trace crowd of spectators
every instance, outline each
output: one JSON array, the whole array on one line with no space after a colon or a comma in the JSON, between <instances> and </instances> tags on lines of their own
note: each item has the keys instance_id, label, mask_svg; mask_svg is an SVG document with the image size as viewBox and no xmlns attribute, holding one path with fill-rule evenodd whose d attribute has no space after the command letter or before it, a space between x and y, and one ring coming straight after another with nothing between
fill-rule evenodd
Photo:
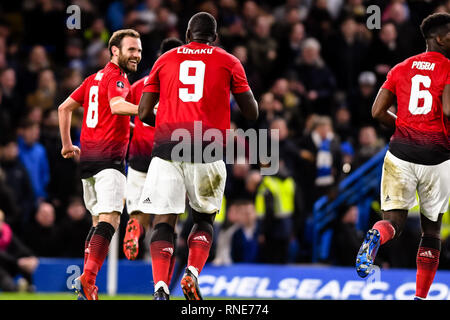
<instances>
[{"instance_id":1,"label":"crowd of spectators","mask_svg":"<svg viewBox=\"0 0 450 320\"><path fill-rule=\"evenodd\" d=\"M233 261L305 262L309 259L306 222L311 215L314 202L321 196L332 193L342 179L384 147L392 132L372 119L370 111L372 102L389 69L402 60L426 49L418 26L423 18L432 12L450 11L450 1L362 0L292 0L283 1L247 0L208 0L204 1L180 0L132 0L100 1L27 0L23 1L5 1L0 4L0 208L5 212L5 220L35 256L82 256L83 243L90 221L81 201L82 194L78 162L60 157L61 144L59 139L57 107L87 76L102 68L109 60L107 42L113 31L123 28L133 28L141 34L143 57L135 74L128 75L131 83L148 74L155 59L161 42L165 37L176 37L183 40L188 19L197 11L207 11L217 19L219 37L215 44L235 55L243 64L251 87L260 107L260 118L254 123L246 123L231 100L233 128L279 129L280 171L270 182L258 173L257 167L248 165L229 165L225 199L227 209L223 232L236 222L239 226L229 238L232 243L230 251ZM381 28L371 30L366 27L367 7L373 3L381 9ZM66 8L71 4L77 4L81 10L81 29L68 29ZM82 109L75 111L72 121L72 136L74 143L79 143ZM276 240L279 246L287 247L277 251L267 246L274 245L273 233L285 233L286 238ZM272 188L274 183L291 192L279 194ZM264 252L280 252L272 261ZM342 221L351 221L354 214L351 210ZM285 210L274 209L280 202ZM270 228L279 225L278 232Z\"/></svg>"}]
</instances>

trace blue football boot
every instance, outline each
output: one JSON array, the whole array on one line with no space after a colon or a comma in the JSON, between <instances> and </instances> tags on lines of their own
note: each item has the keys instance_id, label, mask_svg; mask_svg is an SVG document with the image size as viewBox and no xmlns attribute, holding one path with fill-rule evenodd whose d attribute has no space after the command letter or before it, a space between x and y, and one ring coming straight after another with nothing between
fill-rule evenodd
<instances>
[{"instance_id":1,"label":"blue football boot","mask_svg":"<svg viewBox=\"0 0 450 320\"><path fill-rule=\"evenodd\" d=\"M356 260L356 271L360 277L364 278L369 274L375 259L378 250L380 245L380 235L379 231L375 229L370 229L367 233L363 243L359 250Z\"/></svg>"}]
</instances>

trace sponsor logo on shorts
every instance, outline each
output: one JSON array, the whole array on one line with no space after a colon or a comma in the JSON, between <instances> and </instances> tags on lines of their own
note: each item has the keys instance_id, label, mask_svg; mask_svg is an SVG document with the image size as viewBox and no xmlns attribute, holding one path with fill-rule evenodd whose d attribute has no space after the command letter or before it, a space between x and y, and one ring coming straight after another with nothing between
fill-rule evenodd
<instances>
[{"instance_id":1,"label":"sponsor logo on shorts","mask_svg":"<svg viewBox=\"0 0 450 320\"><path fill-rule=\"evenodd\" d=\"M149 197L148 197L142 202L145 204L151 204L152 203Z\"/></svg>"}]
</instances>

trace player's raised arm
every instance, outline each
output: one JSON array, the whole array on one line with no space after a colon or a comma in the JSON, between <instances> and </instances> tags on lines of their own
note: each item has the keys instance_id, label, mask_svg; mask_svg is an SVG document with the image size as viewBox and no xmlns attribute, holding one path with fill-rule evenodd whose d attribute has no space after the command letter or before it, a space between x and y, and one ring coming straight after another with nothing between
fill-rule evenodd
<instances>
[{"instance_id":1,"label":"player's raised arm","mask_svg":"<svg viewBox=\"0 0 450 320\"><path fill-rule=\"evenodd\" d=\"M253 121L257 119L259 114L258 105L255 99L251 90L241 93L234 94L234 97L242 113L247 120L249 120Z\"/></svg>"},{"instance_id":2,"label":"player's raised arm","mask_svg":"<svg viewBox=\"0 0 450 320\"><path fill-rule=\"evenodd\" d=\"M442 99L443 105L443 110L444 114L448 117L450 117L450 84L446 84L444 88Z\"/></svg>"},{"instance_id":3,"label":"player's raised arm","mask_svg":"<svg viewBox=\"0 0 450 320\"><path fill-rule=\"evenodd\" d=\"M155 126L155 116L154 109L159 100L159 93L153 92L144 92L140 100L138 112L139 119L143 122L151 126Z\"/></svg>"},{"instance_id":4,"label":"player's raised arm","mask_svg":"<svg viewBox=\"0 0 450 320\"><path fill-rule=\"evenodd\" d=\"M109 100L112 115L124 115L133 116L138 114L138 106L127 101L121 96L117 96Z\"/></svg>"},{"instance_id":5,"label":"player's raised arm","mask_svg":"<svg viewBox=\"0 0 450 320\"><path fill-rule=\"evenodd\" d=\"M387 89L381 88L378 93L372 107L372 116L379 121L384 124L390 127L395 127L395 118L391 116L388 112L389 108L393 105L395 99L395 95L391 91Z\"/></svg>"},{"instance_id":6,"label":"player's raised arm","mask_svg":"<svg viewBox=\"0 0 450 320\"><path fill-rule=\"evenodd\" d=\"M61 155L65 158L71 158L75 156L80 154L80 149L72 144L72 141L70 135L71 119L73 111L81 105L77 101L70 97L68 97L58 108L58 115L59 123L62 145Z\"/></svg>"}]
</instances>

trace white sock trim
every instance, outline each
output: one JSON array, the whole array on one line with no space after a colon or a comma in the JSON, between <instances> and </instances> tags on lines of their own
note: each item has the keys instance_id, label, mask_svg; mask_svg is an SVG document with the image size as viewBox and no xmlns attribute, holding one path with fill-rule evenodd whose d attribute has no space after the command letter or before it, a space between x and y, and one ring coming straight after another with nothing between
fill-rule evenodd
<instances>
[{"instance_id":1,"label":"white sock trim","mask_svg":"<svg viewBox=\"0 0 450 320\"><path fill-rule=\"evenodd\" d=\"M199 274L198 273L198 272L197 268L196 268L192 266L188 266L187 270L188 268L193 274L197 279Z\"/></svg>"},{"instance_id":2,"label":"white sock trim","mask_svg":"<svg viewBox=\"0 0 450 320\"><path fill-rule=\"evenodd\" d=\"M169 295L170 293L169 289L167 285L164 281L159 281L159 282L155 284L155 288L154 290L155 292L160 288L162 287L165 292L165 293Z\"/></svg>"}]
</instances>

